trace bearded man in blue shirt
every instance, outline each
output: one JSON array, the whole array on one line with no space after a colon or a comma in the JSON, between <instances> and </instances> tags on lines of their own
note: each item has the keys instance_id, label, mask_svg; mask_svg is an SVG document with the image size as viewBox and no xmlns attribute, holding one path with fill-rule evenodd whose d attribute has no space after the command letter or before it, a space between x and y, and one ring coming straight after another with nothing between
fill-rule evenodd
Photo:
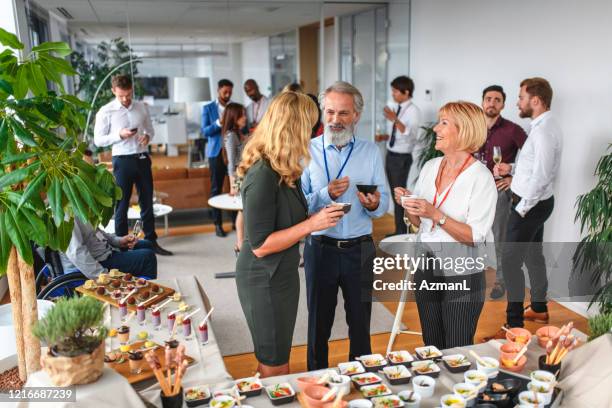
<instances>
[{"instance_id":1,"label":"bearded man in blue shirt","mask_svg":"<svg viewBox=\"0 0 612 408\"><path fill-rule=\"evenodd\" d=\"M308 371L328 367L328 343L333 325L339 287L343 295L350 342L349 361L360 355L371 354L370 333L371 297L375 248L372 238L372 219L380 217L386 213L389 207L389 194L387 190L383 163L379 150L373 142L357 139L354 135L355 127L363 110L363 98L358 89L345 82L336 82L324 91L319 97L324 119L324 134L312 140L310 148L311 160L301 178L303 190L309 205L309 213L315 213L321 208L335 202L351 203L350 211L332 228L315 233L307 238L304 252L309 316L308 321ZM376 192L365 194L358 191L357 185L376 185Z\"/></svg>"}]
</instances>

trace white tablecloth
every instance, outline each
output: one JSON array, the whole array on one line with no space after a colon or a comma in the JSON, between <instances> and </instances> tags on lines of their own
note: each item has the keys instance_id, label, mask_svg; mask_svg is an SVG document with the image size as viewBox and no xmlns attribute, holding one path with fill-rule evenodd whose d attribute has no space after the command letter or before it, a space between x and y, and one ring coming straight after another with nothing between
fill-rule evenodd
<instances>
[{"instance_id":1,"label":"white tablecloth","mask_svg":"<svg viewBox=\"0 0 612 408\"><path fill-rule=\"evenodd\" d=\"M226 193L212 197L208 201L208 205L214 208L224 210L237 211L241 211L243 208L241 197L240 195L232 196Z\"/></svg>"},{"instance_id":2,"label":"white tablecloth","mask_svg":"<svg viewBox=\"0 0 612 408\"><path fill-rule=\"evenodd\" d=\"M38 406L61 407L110 407L114 408L131 407L144 407L134 389L139 390L141 395L155 405L161 408L160 388L155 378L131 386L124 378L111 369L105 369L104 375L95 383L76 387L77 403L62 404L54 403L23 403L18 407ZM191 340L184 340L181 328L177 328L176 339L186 346L186 353L196 360L188 369L183 378L184 387L206 384L213 384L233 380L227 372L211 324L209 324L209 342L202 347L198 341L194 329ZM192 317L193 329L201 321L211 306L206 295L197 278L191 277L157 281L162 285L171 287L182 294L186 303L201 310ZM166 314L178 307L178 303L170 302L162 311L162 330L156 332L150 322L150 314L147 310L147 324L140 327L135 316L129 323L131 341L136 340L138 332L145 330L149 333L150 339L161 345L170 337L166 325ZM106 310L105 326L118 328L121 324L118 308L111 307ZM46 373L41 371L30 376L26 386L52 386ZM107 347L118 348L120 343L117 338L107 339ZM214 311L211 319L214 320Z\"/></svg>"}]
</instances>

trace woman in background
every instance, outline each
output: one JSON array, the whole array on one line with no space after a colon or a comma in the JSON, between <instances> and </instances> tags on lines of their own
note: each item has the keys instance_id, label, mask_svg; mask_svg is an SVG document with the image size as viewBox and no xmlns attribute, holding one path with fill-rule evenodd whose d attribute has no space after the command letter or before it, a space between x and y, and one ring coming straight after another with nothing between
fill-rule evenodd
<instances>
[{"instance_id":1,"label":"woman in background","mask_svg":"<svg viewBox=\"0 0 612 408\"><path fill-rule=\"evenodd\" d=\"M289 358L297 312L300 287L298 272L299 255L298 242L310 233L335 226L343 214L341 207L335 206L325 208L308 218L308 205L302 191L300 177L310 158L309 151L310 135L318 115L317 108L307 95L294 92L283 92L274 98L261 121L245 147L237 173L239 177L244 177L241 189L245 230L245 235L236 266L236 281L240 302L247 321L254 345L255 354L259 363L258 370L264 377L287 374L289 370Z\"/></svg>"},{"instance_id":2,"label":"woman in background","mask_svg":"<svg viewBox=\"0 0 612 408\"><path fill-rule=\"evenodd\" d=\"M227 167L230 183L230 195L233 196L239 194L240 179L236 176L236 170L240 161L243 148L248 136L242 131L246 128L247 118L245 106L232 102L227 105L224 111L222 119L222 133L224 140L224 147L227 159ZM234 249L235 253L238 253L242 244L244 232L242 211L238 211L235 222L237 235L236 242Z\"/></svg>"},{"instance_id":3,"label":"woman in background","mask_svg":"<svg viewBox=\"0 0 612 408\"><path fill-rule=\"evenodd\" d=\"M487 243L494 243L491 228L494 220L497 198L497 189L493 178L486 166L471 156L486 142L487 128L484 114L481 108L472 103L460 101L446 104L439 110L439 122L434 128L436 135L435 149L442 152L445 156L432 159L423 166L413 193L400 187L394 189L396 202L403 206L411 223L418 228L417 241L422 242L432 251L427 255L441 258L445 254L452 254L455 259L475 257L477 247ZM458 269L450 270L430 267L417 270L414 276L416 288L420 288L423 281L430 283L467 283L468 290L441 290L437 291L417 290L415 294L425 344L444 349L473 344L478 320L484 304L485 278L483 270L478 266L459 274ZM401 196L413 195L402 203Z\"/></svg>"}]
</instances>

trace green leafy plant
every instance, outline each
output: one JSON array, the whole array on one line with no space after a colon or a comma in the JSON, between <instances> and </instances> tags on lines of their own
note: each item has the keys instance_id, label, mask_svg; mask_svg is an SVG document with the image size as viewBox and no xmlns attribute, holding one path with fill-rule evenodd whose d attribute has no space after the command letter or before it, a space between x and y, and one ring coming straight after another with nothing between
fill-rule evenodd
<instances>
[{"instance_id":1,"label":"green leafy plant","mask_svg":"<svg viewBox=\"0 0 612 408\"><path fill-rule=\"evenodd\" d=\"M46 315L43 319L36 323L33 329L33 333L38 339L46 341L54 354L71 357L93 352L107 336L107 328L102 325L104 314L103 303L89 296L62 298L55 305Z\"/></svg>"},{"instance_id":2,"label":"green leafy plant","mask_svg":"<svg viewBox=\"0 0 612 408\"><path fill-rule=\"evenodd\" d=\"M30 241L57 250L65 250L70 240L74 216L78 216L82 221L93 225L106 224L113 214L113 199L120 197L121 191L115 184L112 174L102 165L94 167L82 159L86 145L77 141L84 124L82 110L88 106L74 96L65 94L62 83L62 75L74 75L75 71L63 57L71 53L69 46L63 43L44 43L36 47L21 61L16 54L23 46L14 35L0 29L0 42L8 48L0 54L0 226L0 275L6 271L10 247L15 246L22 258L30 265L33 261ZM60 93L47 90L47 81L58 85Z\"/></svg>"},{"instance_id":3,"label":"green leafy plant","mask_svg":"<svg viewBox=\"0 0 612 408\"><path fill-rule=\"evenodd\" d=\"M588 319L589 333L589 341L591 341L598 337L608 333L611 333L612 329L612 313L602 313Z\"/></svg>"},{"instance_id":4,"label":"green leafy plant","mask_svg":"<svg viewBox=\"0 0 612 408\"><path fill-rule=\"evenodd\" d=\"M65 58L72 52L67 44L59 42L42 43L26 53L23 45L16 36L0 28L0 44L6 47L0 54L0 276L7 274L11 295L22 301L11 301L20 378L25 382L27 375L40 369L40 342L29 333L37 320L36 293L33 265L32 242L40 246L65 251L70 241L75 216L94 226L107 223L112 215L114 200L121 198L121 190L116 186L113 175L102 165L95 167L82 160L87 145L78 141L85 123L83 112L89 107L76 97L65 93L62 81L63 75L74 75L75 71ZM47 83L57 84L58 92L48 90Z\"/></svg>"},{"instance_id":5,"label":"green leafy plant","mask_svg":"<svg viewBox=\"0 0 612 408\"><path fill-rule=\"evenodd\" d=\"M575 220L580 222L581 233L585 235L578 245L573 258L574 269L590 273L593 285L598 288L589 306L598 303L600 312L604 314L612 314L612 252L609 245L612 235L612 143L607 150L607 154L601 157L596 166L595 175L599 179L592 190L585 194L578 196L576 203L577 210Z\"/></svg>"},{"instance_id":6,"label":"green leafy plant","mask_svg":"<svg viewBox=\"0 0 612 408\"><path fill-rule=\"evenodd\" d=\"M422 138L425 145L425 148L421 154L419 158L418 167L422 168L425 163L430 160L436 157L442 156L443 153L435 149L436 135L433 129L433 126L424 126L420 128L424 131Z\"/></svg>"},{"instance_id":7,"label":"green leafy plant","mask_svg":"<svg viewBox=\"0 0 612 408\"><path fill-rule=\"evenodd\" d=\"M104 86L91 107L96 90L108 73L117 66L130 60L134 62L118 69L115 74L138 75L138 66L141 62L133 53L133 51L125 41L121 38L116 38L108 42L102 42L97 46L94 60L87 60L83 54L76 52L71 54L71 64L78 74L76 86L76 92L91 108L92 112L96 112L105 104L114 98L110 86ZM93 140L93 128L90 128L86 136L87 140ZM136 82L135 87L136 94L139 94L139 86Z\"/></svg>"}]
</instances>

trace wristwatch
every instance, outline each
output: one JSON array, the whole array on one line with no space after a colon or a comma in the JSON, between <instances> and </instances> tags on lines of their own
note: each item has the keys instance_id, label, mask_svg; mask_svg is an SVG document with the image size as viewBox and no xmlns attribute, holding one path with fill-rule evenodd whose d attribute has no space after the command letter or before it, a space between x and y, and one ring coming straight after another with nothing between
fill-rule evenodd
<instances>
[{"instance_id":1,"label":"wristwatch","mask_svg":"<svg viewBox=\"0 0 612 408\"><path fill-rule=\"evenodd\" d=\"M443 215L442 219L441 217L440 219L437 223L437 225L441 227L445 225L447 217L445 216L447 215Z\"/></svg>"}]
</instances>

